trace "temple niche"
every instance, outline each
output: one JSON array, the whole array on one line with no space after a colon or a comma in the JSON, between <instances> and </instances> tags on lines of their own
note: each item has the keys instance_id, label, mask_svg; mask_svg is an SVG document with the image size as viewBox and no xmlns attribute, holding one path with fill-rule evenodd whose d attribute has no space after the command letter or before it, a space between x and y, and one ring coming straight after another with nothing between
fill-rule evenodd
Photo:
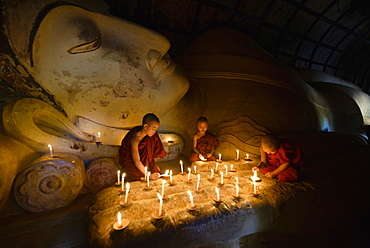
<instances>
[{"instance_id":1,"label":"temple niche","mask_svg":"<svg viewBox=\"0 0 370 248\"><path fill-rule=\"evenodd\" d=\"M355 225L368 204L368 137L358 134L358 127L370 122L370 97L354 84L324 73L310 70L293 70L283 65L245 34L229 28L212 28L192 41L180 57L173 59L167 54L170 44L166 37L151 30L110 15L106 4L102 1L79 0L63 2L52 0L2 0L1 69L2 126L1 131L0 207L2 223L0 241L6 247L75 247L79 246L96 247L146 246L153 247L258 247L263 239L270 240L279 235L280 239L303 240L308 236L316 237L333 233L337 225ZM120 204L126 196L115 185L120 167L117 161L120 142L131 127L140 124L142 116L149 112L157 114L161 120L159 133L168 155L157 161L163 170L172 169L174 183L166 188L168 197L163 203L166 214L161 220L151 215L158 205L157 193L162 189L162 180L152 182L151 190L143 191L143 182L131 182L130 204ZM261 136L271 132L293 139L304 149L306 162L302 170L302 180L292 183L282 183L259 174L262 180L258 185L259 194L249 192L255 185L250 180L251 168L258 163ZM215 182L206 179L216 163L212 162L191 164L186 161L192 146L192 138L198 116L206 116L210 122L209 128L221 142L215 153L221 154L224 161L220 166L235 166L236 170L221 189L222 201L213 198ZM195 183L187 184L180 172L179 159L184 160L185 167L197 166L203 189L194 196L198 208L189 210L187 190L194 189ZM113 229L118 211L130 222L126 228L118 231ZM240 182L241 198L231 197L235 191L235 176ZM251 161L243 160L245 154L250 155ZM241 159L235 162L236 149Z\"/></svg>"}]
</instances>

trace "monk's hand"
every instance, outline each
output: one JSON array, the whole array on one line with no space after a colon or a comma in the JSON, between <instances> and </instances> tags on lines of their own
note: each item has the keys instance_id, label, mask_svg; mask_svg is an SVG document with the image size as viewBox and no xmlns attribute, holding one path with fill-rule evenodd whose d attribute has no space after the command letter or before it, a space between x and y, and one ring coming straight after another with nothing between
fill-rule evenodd
<instances>
[{"instance_id":1,"label":"monk's hand","mask_svg":"<svg viewBox=\"0 0 370 248\"><path fill-rule=\"evenodd\" d=\"M151 180L155 180L159 179L160 175L158 172L156 172L152 174L151 173L150 178Z\"/></svg>"},{"instance_id":2,"label":"monk's hand","mask_svg":"<svg viewBox=\"0 0 370 248\"><path fill-rule=\"evenodd\" d=\"M207 153L206 157L207 155L207 158L209 158L213 155L211 153Z\"/></svg>"},{"instance_id":3,"label":"monk's hand","mask_svg":"<svg viewBox=\"0 0 370 248\"><path fill-rule=\"evenodd\" d=\"M252 168L252 172L253 172L257 171L258 173L259 169L256 165L255 167Z\"/></svg>"},{"instance_id":4,"label":"monk's hand","mask_svg":"<svg viewBox=\"0 0 370 248\"><path fill-rule=\"evenodd\" d=\"M267 172L265 175L265 176L271 178L273 178L277 175L273 172Z\"/></svg>"}]
</instances>

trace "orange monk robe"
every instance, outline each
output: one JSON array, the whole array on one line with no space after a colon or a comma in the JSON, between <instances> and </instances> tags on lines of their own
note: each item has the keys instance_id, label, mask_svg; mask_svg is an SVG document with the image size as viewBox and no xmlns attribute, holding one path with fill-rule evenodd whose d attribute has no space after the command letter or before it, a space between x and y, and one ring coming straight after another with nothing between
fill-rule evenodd
<instances>
[{"instance_id":1,"label":"orange monk robe","mask_svg":"<svg viewBox=\"0 0 370 248\"><path fill-rule=\"evenodd\" d=\"M304 164L302 157L302 150L298 146L294 144L290 141L284 139L277 150L275 154L267 154L266 152L267 165L265 168L259 169L261 173L265 174L269 172L272 172L278 168L282 164L290 162L290 167L282 171L276 175L277 179L284 182L291 181L296 181L298 178L300 170L300 166Z\"/></svg>"},{"instance_id":2,"label":"orange monk robe","mask_svg":"<svg viewBox=\"0 0 370 248\"><path fill-rule=\"evenodd\" d=\"M206 159L209 161L213 161L217 159L213 155L209 158L207 158L206 155L214 150L219 146L219 142L216 137L212 134L206 130L206 134L202 137L197 140L197 144L196 147L197 149L204 157ZM200 161L199 156L197 153L196 154L192 148L190 158L190 162Z\"/></svg>"},{"instance_id":3,"label":"orange monk robe","mask_svg":"<svg viewBox=\"0 0 370 248\"><path fill-rule=\"evenodd\" d=\"M166 156L166 152L164 148L158 133L155 133L152 137L146 136L141 140L138 146L140 160L144 166L146 166L151 173L160 172L160 168L155 164L155 158L162 158ZM122 167L126 175L128 181L140 180L141 177L144 177L144 175L136 166L133 159L131 149L131 139L135 136L137 132L141 130L142 126L137 126L130 130L125 136L121 143L121 146L119 150L119 163Z\"/></svg>"}]
</instances>

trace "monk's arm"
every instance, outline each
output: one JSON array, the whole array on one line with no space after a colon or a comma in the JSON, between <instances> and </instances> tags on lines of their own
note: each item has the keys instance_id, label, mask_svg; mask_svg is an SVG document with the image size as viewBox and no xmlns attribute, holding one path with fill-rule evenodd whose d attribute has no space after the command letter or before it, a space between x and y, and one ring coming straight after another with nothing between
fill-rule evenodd
<instances>
[{"instance_id":1,"label":"monk's arm","mask_svg":"<svg viewBox=\"0 0 370 248\"><path fill-rule=\"evenodd\" d=\"M194 135L193 140L193 150L196 154L200 155L201 154L197 148L196 149L197 143L197 137L198 136Z\"/></svg>"},{"instance_id":2,"label":"monk's arm","mask_svg":"<svg viewBox=\"0 0 370 248\"><path fill-rule=\"evenodd\" d=\"M143 174L145 173L144 166L140 160L140 157L138 147L140 141L138 137L135 135L131 140L131 151L133 159L135 165Z\"/></svg>"},{"instance_id":3,"label":"monk's arm","mask_svg":"<svg viewBox=\"0 0 370 248\"><path fill-rule=\"evenodd\" d=\"M266 173L265 176L272 178L284 170L290 167L290 163L288 162L286 163L284 163L280 165L277 169L271 172Z\"/></svg>"}]
</instances>

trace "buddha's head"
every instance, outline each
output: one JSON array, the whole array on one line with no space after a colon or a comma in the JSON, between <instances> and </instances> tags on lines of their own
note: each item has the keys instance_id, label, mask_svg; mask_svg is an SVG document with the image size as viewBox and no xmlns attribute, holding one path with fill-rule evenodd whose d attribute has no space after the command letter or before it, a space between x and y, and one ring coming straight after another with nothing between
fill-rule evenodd
<instances>
[{"instance_id":1,"label":"buddha's head","mask_svg":"<svg viewBox=\"0 0 370 248\"><path fill-rule=\"evenodd\" d=\"M33 1L21 0L4 0L4 23L8 23L5 28L9 43L17 58L27 71L41 87L52 95L59 107L64 110L70 119L80 116L105 125L120 127L131 126L139 123L145 113L152 112L161 117L172 108L182 97L188 89L188 82L179 66L174 63L167 54L170 44L165 37L157 33L127 21L109 15L98 7L105 6L96 1L75 0L68 3L49 0L37 0Z\"/></svg>"}]
</instances>

